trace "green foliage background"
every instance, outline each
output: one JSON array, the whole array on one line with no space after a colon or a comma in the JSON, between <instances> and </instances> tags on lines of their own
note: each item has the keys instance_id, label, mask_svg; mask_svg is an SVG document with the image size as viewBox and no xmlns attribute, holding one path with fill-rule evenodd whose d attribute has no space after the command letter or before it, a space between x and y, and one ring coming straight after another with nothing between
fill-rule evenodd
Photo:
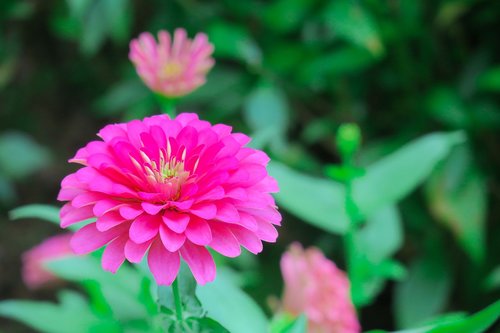
<instances>
[{"instance_id":1,"label":"green foliage background","mask_svg":"<svg viewBox=\"0 0 500 333\"><path fill-rule=\"evenodd\" d=\"M289 243L298 239L305 245L316 245L345 269L341 237L345 217L337 183L327 180L324 166L340 162L334 140L337 127L345 121L360 124L364 143L355 163L367 169L371 178L359 181L358 199L367 205L358 218L368 222L359 236L360 272L363 329L407 328L447 312L477 311L499 298L500 279L500 95L500 1L447 0L427 1L403 0L386 1L314 0L237 1L156 0L150 1L112 0L67 0L39 1L1 0L0 5L0 203L0 298L52 298L52 292L28 292L19 281L20 253L58 230L35 221L7 221L6 212L17 205L36 202L54 204L60 179L72 169L64 162L105 124L159 113L159 105L140 81L127 57L129 40L142 32L185 27L191 35L203 30L215 46L216 67L210 72L207 84L181 101L180 110L198 112L203 119L231 124L237 130L253 135L253 146L267 149L274 162L270 170L280 181L282 192L278 197L284 217L278 245L267 245L261 257L238 260L235 265L245 271L243 286L265 307L270 295L280 297L282 281L278 270L279 257ZM388 161L376 163L409 142L424 137L403 156L398 155L394 172L387 172ZM21 325L1 320L1 329L22 331ZM457 133L423 138L434 131ZM309 187L308 199L299 191Z\"/></svg>"}]
</instances>

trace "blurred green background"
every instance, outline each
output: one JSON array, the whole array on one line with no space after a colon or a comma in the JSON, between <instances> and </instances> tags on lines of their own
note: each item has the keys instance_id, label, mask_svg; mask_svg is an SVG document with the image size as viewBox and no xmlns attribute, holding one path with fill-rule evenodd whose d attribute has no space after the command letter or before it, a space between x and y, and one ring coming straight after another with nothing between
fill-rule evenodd
<instances>
[{"instance_id":1,"label":"blurred green background","mask_svg":"<svg viewBox=\"0 0 500 333\"><path fill-rule=\"evenodd\" d=\"M65 162L77 149L95 138L95 133L106 123L138 118L161 112L155 99L137 76L128 58L128 42L142 32L185 27L189 33L206 32L214 46L216 63L204 86L180 102L179 110L198 112L203 119L230 124L237 130L254 136L253 146L267 149L272 159L306 175L322 177L325 165L340 162L334 142L336 130L342 122L355 122L362 128L363 146L356 163L366 166L422 135L437 131L463 131L468 141L449 148L444 157L431 166L416 190L377 218L397 227L383 227L371 236L394 245L387 254L395 259L389 273L365 281L366 296L360 316L363 328L404 328L447 311L477 311L500 297L500 125L500 1L337 0L209 1L56 0L50 1L0 0L0 299L21 298L53 299L54 290L30 291L20 281L20 253L58 231L57 227L34 220L8 221L7 212L17 206L30 203L54 203L61 178L74 169ZM319 247L345 269L340 235L314 222L318 219L289 210L286 204L282 208L284 219L277 245L267 245L262 255L237 262L252 271L245 283L252 295L269 311L274 297L280 297L282 284L278 266L280 255L293 240ZM0 328L8 332L32 332L20 325L0 318ZM397 175L385 179L386 188L375 189L381 194L399 181ZM293 192L282 193L284 203ZM414 156L417 165L421 156Z\"/></svg>"}]
</instances>

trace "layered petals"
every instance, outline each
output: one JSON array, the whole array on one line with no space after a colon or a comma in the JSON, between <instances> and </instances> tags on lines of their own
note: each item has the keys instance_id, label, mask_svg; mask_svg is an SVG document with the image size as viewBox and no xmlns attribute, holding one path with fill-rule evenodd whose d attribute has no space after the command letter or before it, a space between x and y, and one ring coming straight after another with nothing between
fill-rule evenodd
<instances>
[{"instance_id":1,"label":"layered petals","mask_svg":"<svg viewBox=\"0 0 500 333\"><path fill-rule=\"evenodd\" d=\"M359 333L361 329L356 315L356 311L351 301L350 294L350 283L345 273L336 267L334 263L326 258L321 251L315 248L311 248L304 250L300 244L294 243L281 259L281 269L285 284L283 299L283 307L285 311L295 316L305 313L308 319L308 333L315 333L331 332L340 333Z\"/></svg>"},{"instance_id":2,"label":"layered petals","mask_svg":"<svg viewBox=\"0 0 500 333\"><path fill-rule=\"evenodd\" d=\"M44 267L45 263L65 257L70 256L74 254L70 247L70 242L72 234L68 233L51 237L45 240L40 244L25 252L22 256L22 278L26 285L31 289L37 289L48 284L59 281L59 279Z\"/></svg>"},{"instance_id":3,"label":"layered petals","mask_svg":"<svg viewBox=\"0 0 500 333\"><path fill-rule=\"evenodd\" d=\"M278 235L276 227L282 221L271 193L277 191L276 181L267 174L266 167L269 159L265 153L245 146L250 138L238 133L232 133L230 127L225 125L213 125L198 119L197 115L184 113L173 119L165 115L151 117L122 124L108 125L99 132L100 140L91 142L80 150L71 161L83 166L62 181L59 199L67 202L61 210L61 226L65 227L90 218L96 218L96 222L88 224L77 231L70 242L75 253L85 254L105 246L102 262L104 270L115 272L125 260L136 264L147 256L150 269L158 284L170 284L176 278L180 259L186 261L199 284L211 282L215 276L215 265L207 247L229 257L235 257L241 254L241 246L255 254L263 251L262 241L275 242Z\"/></svg>"},{"instance_id":4,"label":"layered petals","mask_svg":"<svg viewBox=\"0 0 500 333\"><path fill-rule=\"evenodd\" d=\"M204 83L206 75L215 63L211 55L214 49L205 34L199 32L193 40L189 39L185 30L180 28L175 30L172 37L167 31L159 31L158 36L158 43L151 33L142 33L138 38L131 41L129 57L135 66L138 74L147 86L152 90L166 97L179 97L189 93ZM178 136L181 140L185 139L189 144L196 145L197 132L185 128L184 132ZM81 159L85 159L85 153L78 155Z\"/></svg>"}]
</instances>

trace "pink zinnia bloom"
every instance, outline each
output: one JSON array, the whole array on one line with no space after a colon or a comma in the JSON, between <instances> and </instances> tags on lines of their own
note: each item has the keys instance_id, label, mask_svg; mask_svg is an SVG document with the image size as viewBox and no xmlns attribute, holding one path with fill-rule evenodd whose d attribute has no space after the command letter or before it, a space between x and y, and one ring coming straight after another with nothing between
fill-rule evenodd
<instances>
[{"instance_id":1,"label":"pink zinnia bloom","mask_svg":"<svg viewBox=\"0 0 500 333\"><path fill-rule=\"evenodd\" d=\"M104 127L98 134L102 140L92 141L79 151L71 161L85 166L64 178L58 200L69 201L61 208L61 226L65 227L91 217L97 217L97 221L83 227L74 235L71 244L76 253L85 254L108 244L102 258L103 268L114 273L126 259L133 263L139 262L148 250L149 267L158 284L168 285L173 282L178 272L181 257L186 261L198 283L203 284L215 279L215 265L207 246L229 258L240 255L240 244L254 254L262 251L262 241L274 242L278 236L274 225L280 225L281 217L270 193L278 191L277 182L267 174L266 165L269 159L265 153L245 146L251 139L245 135L231 132L231 127L220 124L213 126L208 122L200 120L196 114L182 113L174 119L162 115Z\"/></svg>"},{"instance_id":2,"label":"pink zinnia bloom","mask_svg":"<svg viewBox=\"0 0 500 333\"><path fill-rule=\"evenodd\" d=\"M360 328L355 311L350 298L350 283L344 272L338 269L334 263L326 258L321 251L315 248L311 248L304 250L300 244L294 243L281 259L281 268L284 279L285 286L283 300L283 306L285 311L294 315L305 313L308 319L308 333L351 333L360 332Z\"/></svg>"},{"instance_id":3,"label":"pink zinnia bloom","mask_svg":"<svg viewBox=\"0 0 500 333\"><path fill-rule=\"evenodd\" d=\"M185 95L191 92L201 85L205 83L205 77L207 73L214 65L214 61L211 55L214 49L212 45L208 41L207 36L203 33L198 33L192 41L187 36L187 32L183 29L179 28L174 31L173 39L167 31L160 31L158 34L158 44L152 34L146 32L141 34L138 39L131 40L129 58L134 64L138 74L150 89L166 97L177 97Z\"/></svg>"},{"instance_id":4,"label":"pink zinnia bloom","mask_svg":"<svg viewBox=\"0 0 500 333\"><path fill-rule=\"evenodd\" d=\"M59 279L45 268L44 264L49 261L63 258L74 254L70 246L70 240L73 234L63 234L48 238L40 244L25 252L22 257L23 264L22 269L22 276L25 283L30 289L36 289L49 283L59 281Z\"/></svg>"}]
</instances>

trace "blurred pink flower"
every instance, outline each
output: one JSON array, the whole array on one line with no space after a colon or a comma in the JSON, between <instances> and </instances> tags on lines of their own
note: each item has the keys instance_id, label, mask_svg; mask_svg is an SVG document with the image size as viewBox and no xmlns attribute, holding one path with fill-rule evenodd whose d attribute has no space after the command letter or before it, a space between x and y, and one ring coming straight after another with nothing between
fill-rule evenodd
<instances>
[{"instance_id":1,"label":"blurred pink flower","mask_svg":"<svg viewBox=\"0 0 500 333\"><path fill-rule=\"evenodd\" d=\"M191 92L201 85L205 83L205 76L214 64L214 61L211 55L214 49L212 45L208 41L207 36L203 33L198 33L192 41L188 38L185 29L176 29L172 39L168 31L160 31L158 34L158 44L152 34L146 32L141 34L138 39L131 40L129 58L134 64L138 74L150 89L166 97L177 97L185 95Z\"/></svg>"},{"instance_id":2,"label":"blurred pink flower","mask_svg":"<svg viewBox=\"0 0 500 333\"><path fill-rule=\"evenodd\" d=\"M63 234L48 238L40 244L25 252L22 257L23 262L22 271L22 276L25 283L30 289L36 289L49 283L58 281L59 279L45 268L44 264L49 261L69 256L74 254L70 247L70 240L73 234Z\"/></svg>"},{"instance_id":3,"label":"blurred pink flower","mask_svg":"<svg viewBox=\"0 0 500 333\"><path fill-rule=\"evenodd\" d=\"M300 244L294 243L281 259L281 268L284 279L285 286L283 300L283 306L285 311L294 315L305 313L308 319L308 333L351 333L360 332L360 326L357 319L356 312L351 302L349 281L344 272L338 269L334 263L326 258L321 251L315 248L311 248L304 250Z\"/></svg>"},{"instance_id":4,"label":"blurred pink flower","mask_svg":"<svg viewBox=\"0 0 500 333\"><path fill-rule=\"evenodd\" d=\"M102 140L90 142L69 161L85 166L64 178L58 200L68 201L61 210L61 226L65 227L91 217L97 217L97 221L87 225L76 232L71 243L73 249L80 254L91 252L107 244L102 259L103 268L114 273L126 259L133 263L139 262L148 250L149 267L158 284L169 286L177 276L181 257L186 261L198 283L203 284L215 279L215 265L207 246L227 257L236 257L241 253L240 244L256 255L262 250L262 241L274 242L278 234L274 226L282 221L270 192L278 192L277 182L267 174L266 166L269 160L265 153L245 146L251 139L245 135L231 132L231 127L220 124L212 126L209 122L200 120L196 114L182 113L174 119L162 115L104 127L98 134Z\"/></svg>"}]
</instances>

